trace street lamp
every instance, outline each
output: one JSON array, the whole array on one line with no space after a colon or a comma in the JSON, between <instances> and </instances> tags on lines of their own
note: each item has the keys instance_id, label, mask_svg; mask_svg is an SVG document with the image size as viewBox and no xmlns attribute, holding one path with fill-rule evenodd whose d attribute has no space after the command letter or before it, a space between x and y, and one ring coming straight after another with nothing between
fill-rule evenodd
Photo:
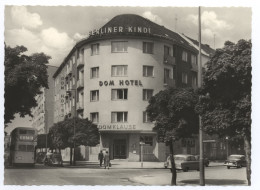
<instances>
[{"instance_id":1,"label":"street lamp","mask_svg":"<svg viewBox=\"0 0 260 190\"><path fill-rule=\"evenodd\" d=\"M75 142L75 125L76 113L77 109L76 111L76 106L77 100L76 102L77 93L76 95L77 90L75 89L70 89L66 92L70 95L71 95L71 92L74 91L74 108L73 123L73 150L74 148L73 153L73 163L74 167L76 165L75 154L76 153L75 148L76 147Z\"/></svg>"}]
</instances>

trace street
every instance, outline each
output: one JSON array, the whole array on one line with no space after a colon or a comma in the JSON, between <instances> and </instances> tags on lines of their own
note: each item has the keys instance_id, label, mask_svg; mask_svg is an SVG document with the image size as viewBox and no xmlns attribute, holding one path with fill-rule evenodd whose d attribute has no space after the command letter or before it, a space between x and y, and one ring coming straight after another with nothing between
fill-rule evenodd
<instances>
[{"instance_id":1,"label":"street","mask_svg":"<svg viewBox=\"0 0 260 190\"><path fill-rule=\"evenodd\" d=\"M4 185L128 185L132 186L153 185L170 185L171 174L169 169L159 168L157 162L157 167L145 168L138 168L136 167L131 168L123 167L124 163L111 168L108 170L99 167L97 163L86 163L88 164L71 167L67 165L63 167L51 167L49 166L37 165L33 168L9 168L5 169L4 178ZM220 164L211 164L210 167L205 168L206 185L227 185L231 186L236 185L246 185L246 168L236 168L228 169ZM178 171L177 178L177 185L199 185L199 171L192 171L186 172ZM139 167L141 163L137 163Z\"/></svg>"}]
</instances>

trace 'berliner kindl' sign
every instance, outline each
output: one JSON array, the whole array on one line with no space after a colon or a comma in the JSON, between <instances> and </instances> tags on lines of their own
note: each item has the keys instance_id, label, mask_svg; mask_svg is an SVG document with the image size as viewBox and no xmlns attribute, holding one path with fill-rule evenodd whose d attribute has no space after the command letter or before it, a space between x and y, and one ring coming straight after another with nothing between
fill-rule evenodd
<instances>
[{"instance_id":1,"label":"'berliner kindl' sign","mask_svg":"<svg viewBox=\"0 0 260 190\"><path fill-rule=\"evenodd\" d=\"M147 33L147 34L151 33L151 28L147 27L137 26L125 26L127 27L119 26L115 26L113 27L105 27L98 29L93 30L89 32L90 37L91 36L94 35L99 35L113 33Z\"/></svg>"}]
</instances>

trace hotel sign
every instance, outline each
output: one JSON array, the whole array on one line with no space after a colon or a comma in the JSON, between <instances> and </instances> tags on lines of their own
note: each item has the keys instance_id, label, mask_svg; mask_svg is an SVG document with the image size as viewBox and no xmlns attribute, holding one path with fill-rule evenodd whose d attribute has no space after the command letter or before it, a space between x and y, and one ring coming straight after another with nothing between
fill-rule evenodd
<instances>
[{"instance_id":1,"label":"hotel sign","mask_svg":"<svg viewBox=\"0 0 260 190\"><path fill-rule=\"evenodd\" d=\"M151 29L150 27L134 26L124 26L126 27L120 26L115 26L113 27L105 27L98 29L93 30L89 32L89 36L98 35L113 33L145 33L149 34L151 33Z\"/></svg>"},{"instance_id":2,"label":"hotel sign","mask_svg":"<svg viewBox=\"0 0 260 190\"><path fill-rule=\"evenodd\" d=\"M120 86L143 86L141 80L118 80L116 84L118 84ZM100 87L103 86L115 86L115 83L114 80L109 80L111 81L99 81L99 85Z\"/></svg>"},{"instance_id":3,"label":"hotel sign","mask_svg":"<svg viewBox=\"0 0 260 190\"><path fill-rule=\"evenodd\" d=\"M110 125L104 124L105 125L100 124L97 126L99 130L112 130L116 131L121 130L136 130L136 125L126 124L108 124Z\"/></svg>"}]
</instances>

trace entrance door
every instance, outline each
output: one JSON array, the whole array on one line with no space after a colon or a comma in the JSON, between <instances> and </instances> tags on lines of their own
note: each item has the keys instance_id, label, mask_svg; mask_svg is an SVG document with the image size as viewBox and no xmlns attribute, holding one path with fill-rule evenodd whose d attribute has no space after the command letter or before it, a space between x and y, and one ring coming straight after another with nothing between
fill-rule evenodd
<instances>
[{"instance_id":1,"label":"entrance door","mask_svg":"<svg viewBox=\"0 0 260 190\"><path fill-rule=\"evenodd\" d=\"M113 155L114 159L126 159L126 140L124 139L115 139L114 142L114 148Z\"/></svg>"}]
</instances>

